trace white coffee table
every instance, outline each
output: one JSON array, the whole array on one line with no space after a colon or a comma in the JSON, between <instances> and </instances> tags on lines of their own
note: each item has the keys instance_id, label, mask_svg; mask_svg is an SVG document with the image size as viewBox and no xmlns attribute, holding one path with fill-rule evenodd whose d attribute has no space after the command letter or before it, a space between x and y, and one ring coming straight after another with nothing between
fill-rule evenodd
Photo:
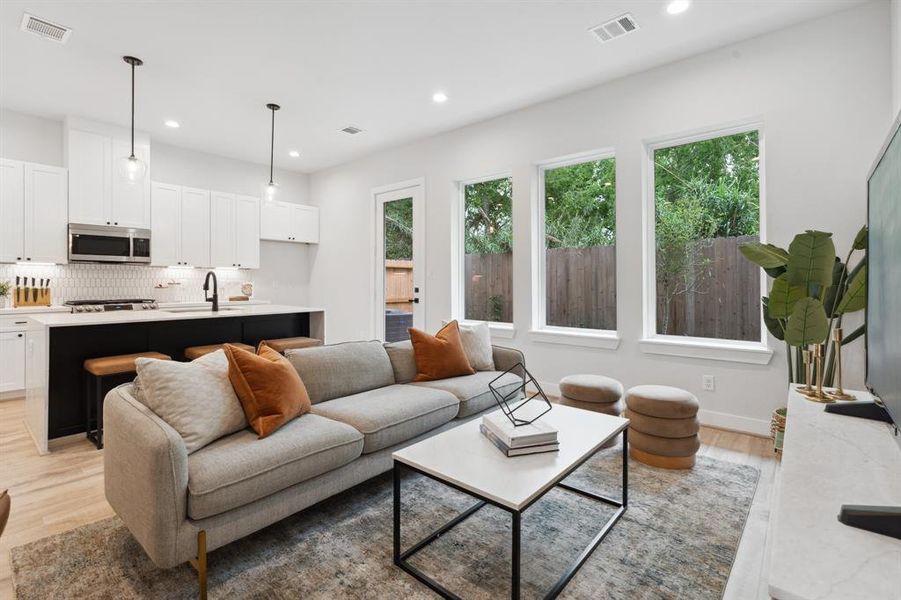
<instances>
[{"instance_id":1,"label":"white coffee table","mask_svg":"<svg viewBox=\"0 0 901 600\"><path fill-rule=\"evenodd\" d=\"M491 504L512 513L512 598L518 599L520 592L520 534L522 513L552 488L559 487L616 507L616 511L558 581L544 597L553 598L559 594L624 513L628 503L628 419L616 417L561 405L554 405L553 409L540 419L559 429L560 451L507 458L479 430L480 419L475 419L393 453L394 499L394 563L445 598L459 597L407 562L409 558L487 504ZM401 551L401 471L405 467L476 498L480 501L405 551ZM617 500L574 487L561 481L599 451L605 442L621 433L623 437L622 452L622 500Z\"/></svg>"}]
</instances>

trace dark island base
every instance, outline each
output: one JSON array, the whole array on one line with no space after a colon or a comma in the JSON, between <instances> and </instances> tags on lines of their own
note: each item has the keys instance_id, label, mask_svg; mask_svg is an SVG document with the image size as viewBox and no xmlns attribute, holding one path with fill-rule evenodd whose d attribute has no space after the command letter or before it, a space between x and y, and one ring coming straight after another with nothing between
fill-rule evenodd
<instances>
[{"instance_id":1,"label":"dark island base","mask_svg":"<svg viewBox=\"0 0 901 600\"><path fill-rule=\"evenodd\" d=\"M48 437L52 439L83 432L85 428L84 376L83 365L84 359L148 351L161 352L181 361L185 360L183 354L185 347L230 342L241 342L254 346L264 339L301 336L309 336L309 313L243 316L99 325L56 327L50 329L49 382L49 412ZM111 378L103 393L132 378L127 376L118 380Z\"/></svg>"}]
</instances>

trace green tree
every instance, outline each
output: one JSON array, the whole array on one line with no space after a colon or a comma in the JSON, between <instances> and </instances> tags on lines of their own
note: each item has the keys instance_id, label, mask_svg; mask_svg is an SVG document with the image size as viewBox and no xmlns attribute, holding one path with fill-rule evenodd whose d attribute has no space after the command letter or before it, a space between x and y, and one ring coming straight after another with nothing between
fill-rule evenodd
<instances>
[{"instance_id":1,"label":"green tree","mask_svg":"<svg viewBox=\"0 0 901 600\"><path fill-rule=\"evenodd\" d=\"M384 204L384 214L385 258L389 260L412 260L413 254L413 205L412 198L388 202Z\"/></svg>"},{"instance_id":2,"label":"green tree","mask_svg":"<svg viewBox=\"0 0 901 600\"><path fill-rule=\"evenodd\" d=\"M545 171L545 244L547 248L579 248L615 245L616 239L615 217L616 210L615 161L611 158L556 168Z\"/></svg>"},{"instance_id":3,"label":"green tree","mask_svg":"<svg viewBox=\"0 0 901 600\"><path fill-rule=\"evenodd\" d=\"M465 214L464 219L465 241L465 254L496 254L512 252L512 180L508 177L465 185L464 191Z\"/></svg>"}]
</instances>

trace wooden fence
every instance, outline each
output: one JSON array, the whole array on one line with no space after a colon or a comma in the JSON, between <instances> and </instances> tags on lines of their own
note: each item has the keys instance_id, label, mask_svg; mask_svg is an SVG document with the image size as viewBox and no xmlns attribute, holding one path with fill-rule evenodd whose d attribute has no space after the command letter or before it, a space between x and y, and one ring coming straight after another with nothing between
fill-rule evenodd
<instances>
[{"instance_id":1,"label":"wooden fence","mask_svg":"<svg viewBox=\"0 0 901 600\"><path fill-rule=\"evenodd\" d=\"M760 277L758 268L740 254L738 245L758 238L747 236L705 240L698 243L699 265L693 275L697 280L692 292L673 296L669 309L669 318L665 319L663 299L658 295L658 332L663 334L662 323L668 323L668 334L743 340L760 340ZM609 246L551 249L547 251L547 321L548 325L602 329L616 329L616 298L615 247ZM465 255L465 315L467 319L512 322L512 255L506 254Z\"/></svg>"},{"instance_id":2,"label":"wooden fence","mask_svg":"<svg viewBox=\"0 0 901 600\"><path fill-rule=\"evenodd\" d=\"M385 299L386 309L392 309L407 312L413 312L413 260L385 260Z\"/></svg>"}]
</instances>

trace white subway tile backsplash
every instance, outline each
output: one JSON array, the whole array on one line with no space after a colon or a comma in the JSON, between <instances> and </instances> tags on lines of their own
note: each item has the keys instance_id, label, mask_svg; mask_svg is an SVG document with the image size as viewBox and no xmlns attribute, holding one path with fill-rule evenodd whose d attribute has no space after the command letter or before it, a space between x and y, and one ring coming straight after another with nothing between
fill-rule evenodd
<instances>
[{"instance_id":1,"label":"white subway tile backsplash","mask_svg":"<svg viewBox=\"0 0 901 600\"><path fill-rule=\"evenodd\" d=\"M0 281L9 281L14 285L16 276L34 278L38 283L41 278L49 278L53 305L59 305L68 300L138 298L151 298L161 302L195 302L204 300L202 286L207 269L108 264L30 265L0 264ZM230 295L241 294L241 283L254 281L252 270L216 269L220 298L224 300ZM155 286L174 283L167 288L161 289Z\"/></svg>"}]
</instances>

